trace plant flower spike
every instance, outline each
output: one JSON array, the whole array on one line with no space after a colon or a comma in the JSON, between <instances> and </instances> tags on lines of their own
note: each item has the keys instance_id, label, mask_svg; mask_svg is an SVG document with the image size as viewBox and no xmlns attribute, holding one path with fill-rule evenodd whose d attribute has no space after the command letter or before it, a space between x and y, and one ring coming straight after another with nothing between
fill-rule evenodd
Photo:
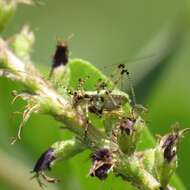
<instances>
[{"instance_id":1,"label":"plant flower spike","mask_svg":"<svg viewBox=\"0 0 190 190\"><path fill-rule=\"evenodd\" d=\"M158 138L157 143L150 148L139 150L138 146L146 137L144 132L147 131L146 124L137 108L135 99L131 100L129 95L119 90L114 83L105 76L91 64L81 59L73 59L69 58L69 51L68 44L64 42L58 42L52 61L52 67L48 79L39 72L32 63L30 54L34 40L34 35L26 25L19 33L7 39L0 38L0 76L18 82L23 85L23 90L13 92L14 100L20 98L27 102L23 115L23 119L20 125L18 133L13 142L19 142L24 134L24 126L32 114L45 114L50 116L63 125L65 129L73 133L75 137L69 140L63 140L53 143L37 160L32 172L37 180L40 186L44 186L42 180L52 183L63 182L54 178L47 176L46 172L52 168L58 162L62 160L69 159L87 149L92 152L91 161L91 166L89 166L89 176L101 180L106 180L111 171L116 176L132 184L136 189L143 190L173 190L177 188L169 183L177 168L178 152L179 143L185 133L190 131L190 129L181 129L177 123L172 127L172 131L165 135ZM0 31L2 32L15 11L18 3L22 3L33 4L32 1L12 1L0 0ZM119 66L121 74L130 74L123 64ZM86 71L79 77L74 76L74 71L82 69ZM96 123L94 119L101 121ZM98 127L101 123L102 128Z\"/></svg>"}]
</instances>

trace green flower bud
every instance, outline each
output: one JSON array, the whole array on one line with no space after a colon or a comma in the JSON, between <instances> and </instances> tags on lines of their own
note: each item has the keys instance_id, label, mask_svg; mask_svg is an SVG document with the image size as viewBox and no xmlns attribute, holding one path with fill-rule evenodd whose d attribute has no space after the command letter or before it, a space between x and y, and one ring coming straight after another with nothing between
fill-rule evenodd
<instances>
[{"instance_id":1,"label":"green flower bud","mask_svg":"<svg viewBox=\"0 0 190 190\"><path fill-rule=\"evenodd\" d=\"M137 144L139 141L141 132L144 126L143 124L144 124L141 118L140 117L136 119L130 118L123 118L118 125L119 130L117 136L118 142L121 149L123 153L128 154L130 154L134 152L136 148Z\"/></svg>"},{"instance_id":2,"label":"green flower bud","mask_svg":"<svg viewBox=\"0 0 190 190\"><path fill-rule=\"evenodd\" d=\"M9 39L8 40L10 46L15 54L20 58L25 60L29 60L31 51L32 51L32 47L34 43L35 39L34 33L30 31L28 26L24 26L21 31L21 32L15 35Z\"/></svg>"},{"instance_id":3,"label":"green flower bud","mask_svg":"<svg viewBox=\"0 0 190 190\"><path fill-rule=\"evenodd\" d=\"M179 130L179 128L178 124L173 126L173 131L170 133L162 137L159 141L157 147L156 145L155 154L155 169L156 177L160 182L162 186L163 189L165 189L168 185L171 177L174 173L177 167L177 151L179 142L184 133L190 129L186 128L188 129Z\"/></svg>"},{"instance_id":4,"label":"green flower bud","mask_svg":"<svg viewBox=\"0 0 190 190\"><path fill-rule=\"evenodd\" d=\"M64 141L60 141L55 143L50 147L54 149L54 155L56 159L62 158L66 159L71 157L80 152L83 150L84 150L84 146L78 141L74 140L66 140Z\"/></svg>"}]
</instances>

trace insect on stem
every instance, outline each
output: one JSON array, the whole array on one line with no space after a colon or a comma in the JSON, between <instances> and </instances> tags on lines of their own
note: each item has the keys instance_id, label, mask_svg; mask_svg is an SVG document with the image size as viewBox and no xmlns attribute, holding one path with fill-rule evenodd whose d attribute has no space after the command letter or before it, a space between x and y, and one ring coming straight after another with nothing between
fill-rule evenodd
<instances>
[{"instance_id":1,"label":"insect on stem","mask_svg":"<svg viewBox=\"0 0 190 190\"><path fill-rule=\"evenodd\" d=\"M50 79L53 73L54 69L62 65L64 66L67 65L67 64L69 60L69 53L68 40L70 40L73 36L75 34L71 34L70 37L69 35L65 41L58 40L57 43L55 52L53 56L52 65L49 76L49 80Z\"/></svg>"},{"instance_id":2,"label":"insect on stem","mask_svg":"<svg viewBox=\"0 0 190 190\"><path fill-rule=\"evenodd\" d=\"M55 54L54 54L52 62L53 62L50 72L49 77L50 79L53 73L54 69L62 65L66 65L68 62L69 51L67 43L63 42L58 42L56 47Z\"/></svg>"}]
</instances>

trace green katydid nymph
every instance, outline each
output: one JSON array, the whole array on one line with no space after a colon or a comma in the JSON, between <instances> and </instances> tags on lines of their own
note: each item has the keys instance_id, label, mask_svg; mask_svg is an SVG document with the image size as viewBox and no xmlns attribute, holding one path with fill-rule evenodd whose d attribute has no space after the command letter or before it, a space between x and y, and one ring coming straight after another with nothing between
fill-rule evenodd
<instances>
[{"instance_id":1,"label":"green katydid nymph","mask_svg":"<svg viewBox=\"0 0 190 190\"><path fill-rule=\"evenodd\" d=\"M74 106L83 105L85 104L87 107L88 111L96 114L100 116L102 115L104 111L112 111L116 110L120 108L127 103L131 102L130 101L129 96L125 93L122 92L118 90L111 90L89 91L82 91L78 90L80 91L75 91L73 94L73 99L74 103L73 104Z\"/></svg>"}]
</instances>

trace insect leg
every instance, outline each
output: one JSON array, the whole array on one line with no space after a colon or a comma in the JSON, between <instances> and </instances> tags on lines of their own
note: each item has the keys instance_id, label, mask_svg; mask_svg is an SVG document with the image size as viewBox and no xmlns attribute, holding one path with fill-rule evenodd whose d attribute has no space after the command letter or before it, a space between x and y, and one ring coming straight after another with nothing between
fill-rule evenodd
<instances>
[{"instance_id":1,"label":"insect leg","mask_svg":"<svg viewBox=\"0 0 190 190\"><path fill-rule=\"evenodd\" d=\"M126 74L129 82L129 85L132 97L132 101L133 105L136 105L136 97L134 89L132 82L132 80L130 76L130 72L129 74L128 70L126 70Z\"/></svg>"},{"instance_id":2,"label":"insect leg","mask_svg":"<svg viewBox=\"0 0 190 190\"><path fill-rule=\"evenodd\" d=\"M44 173L42 171L41 175L44 179L46 181L49 183L58 183L59 181L59 180L48 176Z\"/></svg>"},{"instance_id":3,"label":"insect leg","mask_svg":"<svg viewBox=\"0 0 190 190\"><path fill-rule=\"evenodd\" d=\"M87 135L89 125L90 127L89 115L89 111L88 107L89 109L89 104L87 100L85 107L85 113L86 117L85 120L86 118L85 131L85 138Z\"/></svg>"}]
</instances>

